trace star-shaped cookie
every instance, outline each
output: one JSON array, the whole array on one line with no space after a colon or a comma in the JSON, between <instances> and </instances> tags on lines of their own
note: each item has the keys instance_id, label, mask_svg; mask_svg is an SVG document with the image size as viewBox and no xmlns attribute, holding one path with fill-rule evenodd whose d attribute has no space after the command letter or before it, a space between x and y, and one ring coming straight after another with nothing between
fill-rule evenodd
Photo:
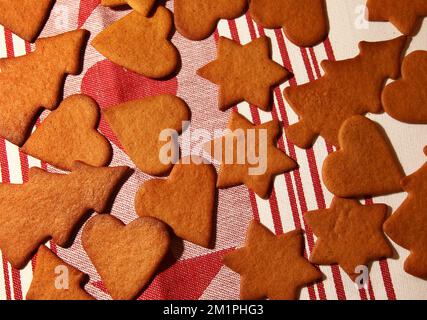
<instances>
[{"instance_id":1,"label":"star-shaped cookie","mask_svg":"<svg viewBox=\"0 0 427 320\"><path fill-rule=\"evenodd\" d=\"M321 265L339 264L350 277L354 280L360 274L355 271L358 266L368 266L371 261L392 257L393 251L390 245L386 239L383 230L383 225L388 216L388 209L386 205L380 204L362 206L357 200L350 200L338 198L333 199L330 209L324 209L308 212L304 216L305 220L318 238L310 258L310 262Z\"/></svg>"},{"instance_id":2,"label":"star-shaped cookie","mask_svg":"<svg viewBox=\"0 0 427 320\"><path fill-rule=\"evenodd\" d=\"M236 104L245 101L265 111L270 110L272 99L272 94L271 89L280 84L289 76L289 72L271 59L271 50L269 38L264 36L253 41L246 45L241 45L227 38L221 37L218 43L218 57L216 61L211 62L197 71L198 75L218 85L219 87L219 110L224 111Z\"/></svg>"},{"instance_id":3,"label":"star-shaped cookie","mask_svg":"<svg viewBox=\"0 0 427 320\"><path fill-rule=\"evenodd\" d=\"M254 220L248 228L245 247L236 250L225 256L223 260L224 264L241 275L240 294L241 298L245 300L250 300L267 298L277 300L294 300L298 298L300 289L305 286L322 279L322 273L307 261L303 256L303 233L299 230L295 230L277 237L265 227Z\"/></svg>"},{"instance_id":4,"label":"star-shaped cookie","mask_svg":"<svg viewBox=\"0 0 427 320\"><path fill-rule=\"evenodd\" d=\"M271 186L276 175L293 170L297 167L297 163L276 147L276 140L280 133L280 127L278 121L272 121L255 127L251 122L236 112L232 112L229 124L225 135L221 138L210 142L207 150L213 158L221 162L217 183L217 188L227 188L243 184L256 193L260 197L265 199L269 197Z\"/></svg>"}]
</instances>

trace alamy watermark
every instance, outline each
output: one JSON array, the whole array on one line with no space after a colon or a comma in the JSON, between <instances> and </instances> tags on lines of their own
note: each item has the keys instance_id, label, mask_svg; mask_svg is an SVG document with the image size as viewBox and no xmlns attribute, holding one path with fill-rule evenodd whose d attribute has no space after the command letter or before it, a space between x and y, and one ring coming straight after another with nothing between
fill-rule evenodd
<instances>
[{"instance_id":1,"label":"alamy watermark","mask_svg":"<svg viewBox=\"0 0 427 320\"><path fill-rule=\"evenodd\" d=\"M183 133L180 137L176 130L168 129L162 130L158 140L165 143L160 150L159 155L160 162L164 164L175 164L180 161L185 164L194 163L199 164L203 162L207 163L211 162L208 158L215 162L231 165L249 165L248 175L263 175L267 171L268 157L268 138L267 129L237 129L233 131L229 129L218 129L211 132L205 129L192 129L189 121L182 122ZM179 160L179 154L177 151L180 138L181 144L184 154L192 155L189 157L185 157Z\"/></svg>"}]
</instances>

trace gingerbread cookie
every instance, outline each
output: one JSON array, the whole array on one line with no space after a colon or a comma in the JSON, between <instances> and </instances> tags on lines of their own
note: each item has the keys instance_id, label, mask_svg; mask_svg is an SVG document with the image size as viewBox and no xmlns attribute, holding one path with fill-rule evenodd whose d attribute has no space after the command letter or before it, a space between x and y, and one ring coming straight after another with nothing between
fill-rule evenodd
<instances>
[{"instance_id":1,"label":"gingerbread cookie","mask_svg":"<svg viewBox=\"0 0 427 320\"><path fill-rule=\"evenodd\" d=\"M172 28L172 14L166 8L159 6L153 16L148 18L138 12L134 11L108 27L96 36L91 44L103 55L113 62L130 70L141 74L150 78L164 78L176 71L180 60L178 51L169 39Z\"/></svg>"},{"instance_id":2,"label":"gingerbread cookie","mask_svg":"<svg viewBox=\"0 0 427 320\"><path fill-rule=\"evenodd\" d=\"M64 170L72 170L76 162L82 162L95 167L99 167L107 165L112 156L112 151L111 146L106 138L99 133L96 129L98 125L100 116L98 104L91 98L84 95L73 95L64 100L57 110L53 111L41 124L26 142L22 148L24 152Z\"/></svg>"},{"instance_id":3,"label":"gingerbread cookie","mask_svg":"<svg viewBox=\"0 0 427 320\"><path fill-rule=\"evenodd\" d=\"M400 181L404 176L403 170L389 141L383 129L376 123L362 116L355 116L345 121L339 133L339 141L342 149L329 155L324 162L322 172L324 182L329 191L338 197L347 198L357 198L367 196L376 196L385 195L402 191Z\"/></svg>"},{"instance_id":4,"label":"gingerbread cookie","mask_svg":"<svg viewBox=\"0 0 427 320\"><path fill-rule=\"evenodd\" d=\"M285 33L288 39L298 46L306 47L315 45L321 42L327 37L329 29L325 0L300 0L296 1L292 0L251 0L249 10L252 17L259 25L268 28L278 28L283 27Z\"/></svg>"},{"instance_id":5,"label":"gingerbread cookie","mask_svg":"<svg viewBox=\"0 0 427 320\"><path fill-rule=\"evenodd\" d=\"M128 5L133 9L146 16L150 12L156 1L157 0L101 0L101 5L108 7L117 7L125 5Z\"/></svg>"},{"instance_id":6,"label":"gingerbread cookie","mask_svg":"<svg viewBox=\"0 0 427 320\"><path fill-rule=\"evenodd\" d=\"M293 170L297 167L296 162L277 148L276 140L280 134L280 127L278 121L273 121L257 126L255 126L249 121L237 112L232 112L228 127L228 133L222 138L215 140L210 143L207 151L217 160L221 162L218 178L217 188L227 188L243 184L253 191L260 197L266 199L269 197L274 178L276 175Z\"/></svg>"},{"instance_id":7,"label":"gingerbread cookie","mask_svg":"<svg viewBox=\"0 0 427 320\"><path fill-rule=\"evenodd\" d=\"M9 0L0 0L0 24L28 42L32 42L40 32L44 25L47 19L54 2L54 0L21 0L17 1Z\"/></svg>"},{"instance_id":8,"label":"gingerbread cookie","mask_svg":"<svg viewBox=\"0 0 427 320\"><path fill-rule=\"evenodd\" d=\"M392 257L394 251L386 239L383 230L383 225L388 217L388 207L383 204L378 204L362 206L357 200L349 200L338 198L334 198L330 208L312 211L304 214L304 219L317 237L316 243L309 260L314 264L323 265L339 264L354 282L359 274L356 267L363 266L369 266L372 261Z\"/></svg>"},{"instance_id":9,"label":"gingerbread cookie","mask_svg":"<svg viewBox=\"0 0 427 320\"><path fill-rule=\"evenodd\" d=\"M265 111L270 110L272 103L272 88L280 84L289 76L289 72L271 59L271 51L269 38L264 36L253 41L246 45L241 45L227 38L221 37L218 42L218 55L217 60L211 62L197 71L198 75L214 83L219 86L219 109L224 111L241 102L245 101L256 106Z\"/></svg>"},{"instance_id":10,"label":"gingerbread cookie","mask_svg":"<svg viewBox=\"0 0 427 320\"><path fill-rule=\"evenodd\" d=\"M216 173L215 169L212 165L203 163L202 159L194 157L181 159L179 163L175 165L168 179L164 180L157 179L146 182L140 189L137 194L135 200L135 205L136 211L141 217L146 216L150 216L161 220L170 226L176 235L181 238L204 247L211 248L213 243L213 232L216 192L215 181L216 183Z\"/></svg>"},{"instance_id":11,"label":"gingerbread cookie","mask_svg":"<svg viewBox=\"0 0 427 320\"><path fill-rule=\"evenodd\" d=\"M303 249L304 243L303 232L299 230L295 230L279 236L276 236L264 226L254 220L250 225L247 232L245 247L236 250L226 255L223 260L224 264L241 275L240 293L241 299L250 300L268 298L274 300L293 300L298 299L300 289L305 286L322 279L322 273L307 261L303 256Z\"/></svg>"},{"instance_id":12,"label":"gingerbread cookie","mask_svg":"<svg viewBox=\"0 0 427 320\"><path fill-rule=\"evenodd\" d=\"M60 246L68 246L80 222L91 210L102 213L106 211L116 189L129 172L128 167L96 168L81 164L79 168L67 175L50 173L34 167L29 170L29 182L21 185L5 184L0 184L0 201L2 205L0 209L0 249L12 265L16 268L23 268L41 244L51 238Z\"/></svg>"},{"instance_id":13,"label":"gingerbread cookie","mask_svg":"<svg viewBox=\"0 0 427 320\"><path fill-rule=\"evenodd\" d=\"M36 41L36 51L21 57L0 59L0 136L19 146L23 144L30 133L36 118L43 108L51 110L57 107L61 97L63 84L67 74L79 74L81 67L82 50L87 36L87 30L76 30L48 38L43 38Z\"/></svg>"},{"instance_id":14,"label":"gingerbread cookie","mask_svg":"<svg viewBox=\"0 0 427 320\"><path fill-rule=\"evenodd\" d=\"M220 19L234 19L244 14L247 8L247 0L206 0L202 1L198 0L174 0L174 9L175 25L179 33L191 40L202 40L208 38L215 30Z\"/></svg>"},{"instance_id":15,"label":"gingerbread cookie","mask_svg":"<svg viewBox=\"0 0 427 320\"><path fill-rule=\"evenodd\" d=\"M338 132L344 121L354 115L362 115L368 112L377 113L382 112L381 99L381 94L385 81L389 78L396 79L400 74L400 68L401 54L406 42L406 37L401 37L396 39L382 42L363 42L359 43L360 54L352 59L340 61L323 61L321 65L325 72L324 76L317 80L303 85L286 88L284 92L287 101L300 118L299 122L287 128L286 133L288 139L301 148L310 148L319 134L329 143L339 147Z\"/></svg>"},{"instance_id":16,"label":"gingerbread cookie","mask_svg":"<svg viewBox=\"0 0 427 320\"><path fill-rule=\"evenodd\" d=\"M87 275L68 264L63 261L45 246L43 244L38 250L37 254L36 265L34 270L32 282L26 297L27 300L95 300L83 288L88 279Z\"/></svg>"},{"instance_id":17,"label":"gingerbread cookie","mask_svg":"<svg viewBox=\"0 0 427 320\"><path fill-rule=\"evenodd\" d=\"M427 51L417 51L408 55L404 60L402 66L402 79L396 81L388 85L383 92L382 98L384 109L389 115L398 120L403 122L417 124L427 124L427 93L426 89L427 85Z\"/></svg>"},{"instance_id":18,"label":"gingerbread cookie","mask_svg":"<svg viewBox=\"0 0 427 320\"><path fill-rule=\"evenodd\" d=\"M140 218L125 226L121 221L111 215L98 215L89 220L83 230L82 243L84 248L99 274L110 295L115 299L126 300L135 299L152 278L169 249L170 240L168 231L165 225L156 219L148 218Z\"/></svg>"},{"instance_id":19,"label":"gingerbread cookie","mask_svg":"<svg viewBox=\"0 0 427 320\"><path fill-rule=\"evenodd\" d=\"M411 275L427 280L427 187L426 181L427 177L427 162L417 171L411 175L402 179L401 183L404 191L408 192L408 196L402 204L385 223L384 228L387 235L396 243L406 249L411 251L409 256L406 260L404 266L404 270ZM423 151L427 156L427 146Z\"/></svg>"},{"instance_id":20,"label":"gingerbread cookie","mask_svg":"<svg viewBox=\"0 0 427 320\"><path fill-rule=\"evenodd\" d=\"M423 0L368 0L367 5L368 19L371 21L388 21L395 25L398 28L400 32L406 35L415 35L421 23L423 17L427 17L427 2Z\"/></svg>"},{"instance_id":21,"label":"gingerbread cookie","mask_svg":"<svg viewBox=\"0 0 427 320\"><path fill-rule=\"evenodd\" d=\"M173 167L173 162L177 162L179 155L179 147L176 141L166 141L160 136L169 130L181 133L184 121L190 121L190 110L184 101L177 97L170 95L161 95L154 97L149 97L144 99L132 101L110 108L104 111L104 116L127 153L139 169L151 175L161 175L169 171ZM167 159L160 159L161 150L168 144L172 145L167 156L171 161Z\"/></svg>"}]
</instances>

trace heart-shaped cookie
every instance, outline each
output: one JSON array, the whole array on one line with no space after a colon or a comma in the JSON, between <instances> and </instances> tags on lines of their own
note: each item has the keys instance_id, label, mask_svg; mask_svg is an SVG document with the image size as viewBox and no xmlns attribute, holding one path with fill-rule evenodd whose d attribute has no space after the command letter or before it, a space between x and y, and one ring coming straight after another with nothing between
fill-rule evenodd
<instances>
[{"instance_id":1,"label":"heart-shaped cookie","mask_svg":"<svg viewBox=\"0 0 427 320\"><path fill-rule=\"evenodd\" d=\"M247 5L247 0L206 0L202 1L198 0L174 0L174 11L175 25L179 33L191 40L202 40L210 36L214 31L220 19L233 19L239 17L246 11Z\"/></svg>"},{"instance_id":2,"label":"heart-shaped cookie","mask_svg":"<svg viewBox=\"0 0 427 320\"><path fill-rule=\"evenodd\" d=\"M152 278L161 262L169 249L170 240L169 233L165 225L156 219L148 218L140 218L125 226L121 221L110 215L97 215L87 222L82 234L82 244L84 248L99 274L104 284L112 298L123 300L135 299Z\"/></svg>"},{"instance_id":3,"label":"heart-shaped cookie","mask_svg":"<svg viewBox=\"0 0 427 320\"><path fill-rule=\"evenodd\" d=\"M295 44L304 47L313 46L319 43L326 38L329 28L325 0L251 0L249 10L252 17L258 24L266 28L278 28L283 27L285 33L289 40Z\"/></svg>"},{"instance_id":4,"label":"heart-shaped cookie","mask_svg":"<svg viewBox=\"0 0 427 320\"><path fill-rule=\"evenodd\" d=\"M190 111L185 102L181 99L171 95L161 95L132 101L110 108L104 111L104 116L121 143L126 152L139 169L151 175L161 175L167 172L172 168L173 164L169 159L179 159L179 147L176 141L162 141L165 139L160 139L162 131L164 134L168 129L181 134L184 121L190 121ZM170 145L169 152L167 158L161 159L161 149L166 145Z\"/></svg>"},{"instance_id":5,"label":"heart-shaped cookie","mask_svg":"<svg viewBox=\"0 0 427 320\"><path fill-rule=\"evenodd\" d=\"M30 137L22 148L24 152L61 169L72 171L77 162L83 162L95 167L99 167L107 165L111 158L112 154L111 146L106 138L99 133L96 129L99 121L99 107L93 99L84 95L73 95L64 100L57 110L53 111L42 123Z\"/></svg>"},{"instance_id":6,"label":"heart-shaped cookie","mask_svg":"<svg viewBox=\"0 0 427 320\"><path fill-rule=\"evenodd\" d=\"M345 121L339 132L339 142L342 149L329 155L324 162L322 172L324 182L329 191L339 197L346 198L357 198L367 196L377 196L389 194L401 191L400 181L404 176L403 170L389 141L382 128L374 122L362 116L355 116Z\"/></svg>"},{"instance_id":7,"label":"heart-shaped cookie","mask_svg":"<svg viewBox=\"0 0 427 320\"><path fill-rule=\"evenodd\" d=\"M194 157L190 158L182 158L179 163L175 165L169 177L165 180L160 179L148 181L141 187L136 196L135 205L137 213L141 216L151 216L163 221L169 225L177 236L204 247L211 247L212 243L214 211L216 195L216 172L214 167L209 164L204 164L202 159Z\"/></svg>"},{"instance_id":8,"label":"heart-shaped cookie","mask_svg":"<svg viewBox=\"0 0 427 320\"><path fill-rule=\"evenodd\" d=\"M171 12L164 7L159 6L153 16L149 18L136 11L132 12L108 27L96 36L92 42L93 47L110 60L115 63L121 66L150 78L163 78L173 73L179 65L179 53L175 46L169 40L172 29L173 21Z\"/></svg>"}]
</instances>

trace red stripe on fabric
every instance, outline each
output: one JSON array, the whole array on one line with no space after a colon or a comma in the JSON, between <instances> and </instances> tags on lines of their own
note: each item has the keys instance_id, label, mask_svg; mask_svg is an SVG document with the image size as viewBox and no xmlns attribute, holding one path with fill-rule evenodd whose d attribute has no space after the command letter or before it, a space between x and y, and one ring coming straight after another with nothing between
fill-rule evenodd
<instances>
[{"instance_id":1,"label":"red stripe on fabric","mask_svg":"<svg viewBox=\"0 0 427 320\"><path fill-rule=\"evenodd\" d=\"M301 229L301 222L299 216L298 209L292 183L291 177L289 173L285 173L285 183L287 187L288 191L288 196L291 202L291 208L295 226L297 229ZM272 210L273 222L277 220L281 221L280 214L277 203L277 197L276 199L275 189L274 192L273 202L270 202L270 206ZM255 26L249 14L246 14L246 19L249 30L252 40L256 38ZM308 289L310 299L312 300L316 299L316 295L313 286L309 286ZM285 151L284 142L284 136L282 135L278 142L279 148ZM278 120L278 116L275 106L272 110L272 115L273 119ZM278 102L281 96L279 87L274 90ZM324 297L323 292L324 292L322 283L320 286L319 293L321 299ZM262 36L266 35L263 28L258 28L259 34ZM304 256L307 257L307 252L305 247L304 250ZM291 155L296 161L296 155L291 153Z\"/></svg>"},{"instance_id":2,"label":"red stripe on fabric","mask_svg":"<svg viewBox=\"0 0 427 320\"><path fill-rule=\"evenodd\" d=\"M7 57L13 57L14 55L13 40L13 36L10 30L5 29L4 31L5 41L6 47Z\"/></svg>"},{"instance_id":3,"label":"red stripe on fabric","mask_svg":"<svg viewBox=\"0 0 427 320\"><path fill-rule=\"evenodd\" d=\"M396 300L396 296L394 286L392 281L390 272L387 260L385 259L379 261L380 267L381 272L385 289L387 297L390 300ZM365 204L368 205L372 205L373 203L373 199L371 198L366 198L365 200Z\"/></svg>"},{"instance_id":4,"label":"red stripe on fabric","mask_svg":"<svg viewBox=\"0 0 427 320\"><path fill-rule=\"evenodd\" d=\"M368 300L365 289L362 288L357 291L359 291L359 295L362 301L363 300Z\"/></svg>"},{"instance_id":5,"label":"red stripe on fabric","mask_svg":"<svg viewBox=\"0 0 427 320\"><path fill-rule=\"evenodd\" d=\"M8 263L5 256L2 254L3 269L4 275L4 281L6 294L6 298L7 300L11 300L11 295L10 282L8 268Z\"/></svg>"},{"instance_id":6,"label":"red stripe on fabric","mask_svg":"<svg viewBox=\"0 0 427 320\"><path fill-rule=\"evenodd\" d=\"M371 300L376 300L374 291L372 285L371 279L369 279L368 284L368 291L370 299Z\"/></svg>"}]
</instances>

